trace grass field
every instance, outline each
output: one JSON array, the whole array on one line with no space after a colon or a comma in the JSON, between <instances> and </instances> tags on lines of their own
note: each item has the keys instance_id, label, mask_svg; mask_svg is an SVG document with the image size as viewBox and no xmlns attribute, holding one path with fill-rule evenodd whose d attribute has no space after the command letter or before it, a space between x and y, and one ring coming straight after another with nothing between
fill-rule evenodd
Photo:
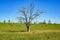
<instances>
[{"instance_id":1,"label":"grass field","mask_svg":"<svg viewBox=\"0 0 60 40\"><path fill-rule=\"evenodd\" d=\"M31 31L32 32L26 32L26 28L24 24L11 23L0 23L0 40L60 40L60 24L31 24L31 29L30 27ZM42 32L42 30L43 30L43 31ZM55 31L54 32L54 30L55 30ZM56 32L56 30L57 30L57 31Z\"/></svg>"},{"instance_id":2,"label":"grass field","mask_svg":"<svg viewBox=\"0 0 60 40\"><path fill-rule=\"evenodd\" d=\"M60 40L60 33L56 32L58 33L53 32L55 33L26 33L28 34L24 33L0 33L0 40Z\"/></svg>"},{"instance_id":3,"label":"grass field","mask_svg":"<svg viewBox=\"0 0 60 40\"><path fill-rule=\"evenodd\" d=\"M11 23L0 23L0 31L14 31L12 30L19 31L26 31L26 26L23 24ZM31 24L31 28L30 26L31 31L36 30L60 30L60 24Z\"/></svg>"}]
</instances>

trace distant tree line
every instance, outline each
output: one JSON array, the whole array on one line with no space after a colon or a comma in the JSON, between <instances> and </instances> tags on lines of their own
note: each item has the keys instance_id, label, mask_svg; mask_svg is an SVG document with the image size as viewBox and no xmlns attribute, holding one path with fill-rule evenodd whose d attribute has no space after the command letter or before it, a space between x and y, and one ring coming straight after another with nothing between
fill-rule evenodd
<instances>
[{"instance_id":1,"label":"distant tree line","mask_svg":"<svg viewBox=\"0 0 60 40\"><path fill-rule=\"evenodd\" d=\"M47 23L46 20L42 21L44 22L40 22L37 24L52 24L50 19ZM36 24L36 22L33 23ZM54 22L54 24L55 24L55 23Z\"/></svg>"},{"instance_id":2,"label":"distant tree line","mask_svg":"<svg viewBox=\"0 0 60 40\"><path fill-rule=\"evenodd\" d=\"M6 23L6 20L4 20L3 23ZM10 20L8 20L8 23L10 23Z\"/></svg>"},{"instance_id":3,"label":"distant tree line","mask_svg":"<svg viewBox=\"0 0 60 40\"><path fill-rule=\"evenodd\" d=\"M50 19L47 23L46 20L42 21L44 22L39 22L38 23L36 22L30 24L52 24L51 20ZM9 20L6 22L6 20L4 20L3 23L10 23L12 22ZM24 24L24 22L20 21L19 22L20 24ZM55 24L57 23L52 23Z\"/></svg>"},{"instance_id":4,"label":"distant tree line","mask_svg":"<svg viewBox=\"0 0 60 40\"><path fill-rule=\"evenodd\" d=\"M47 23L46 20L42 21L44 22L39 22L38 23L36 22L30 24L52 24L51 20L50 19ZM20 24L25 24L21 21L19 21ZM54 24L56 24L55 22Z\"/></svg>"}]
</instances>

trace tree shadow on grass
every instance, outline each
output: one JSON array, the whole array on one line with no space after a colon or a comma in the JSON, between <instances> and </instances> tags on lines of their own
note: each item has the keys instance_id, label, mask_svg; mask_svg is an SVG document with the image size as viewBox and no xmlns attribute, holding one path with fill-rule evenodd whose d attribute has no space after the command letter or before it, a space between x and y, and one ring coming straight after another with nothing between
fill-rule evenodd
<instances>
[{"instance_id":1,"label":"tree shadow on grass","mask_svg":"<svg viewBox=\"0 0 60 40\"><path fill-rule=\"evenodd\" d=\"M19 31L15 30L10 30L7 32L27 32L23 30L17 30Z\"/></svg>"}]
</instances>

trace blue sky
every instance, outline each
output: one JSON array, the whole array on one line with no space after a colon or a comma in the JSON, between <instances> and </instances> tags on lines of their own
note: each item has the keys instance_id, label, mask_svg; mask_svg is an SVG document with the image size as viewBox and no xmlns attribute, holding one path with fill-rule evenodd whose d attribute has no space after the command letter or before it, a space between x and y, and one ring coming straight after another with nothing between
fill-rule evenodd
<instances>
[{"instance_id":1,"label":"blue sky","mask_svg":"<svg viewBox=\"0 0 60 40\"><path fill-rule=\"evenodd\" d=\"M23 7L25 7L29 8L29 3L30 5L31 0L0 0L0 20L1 22L5 20L7 20L5 21L11 20L11 22L18 22L18 19L16 17L20 16L18 8L19 9ZM41 14L41 15L38 20L36 17L36 21L43 22L45 19L47 23L49 19L50 20L51 20L52 23L60 23L60 0L34 0L34 4L35 8L34 10L36 11L38 9L42 10L42 9L47 11L47 13L43 14ZM34 19L34 21L35 21L35 20Z\"/></svg>"}]
</instances>

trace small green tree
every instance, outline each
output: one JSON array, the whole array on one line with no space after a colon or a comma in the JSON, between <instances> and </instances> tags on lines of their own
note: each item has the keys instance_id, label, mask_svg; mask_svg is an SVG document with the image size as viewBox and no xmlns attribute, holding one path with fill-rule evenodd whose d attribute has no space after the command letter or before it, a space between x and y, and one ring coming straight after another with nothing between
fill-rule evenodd
<instances>
[{"instance_id":1,"label":"small green tree","mask_svg":"<svg viewBox=\"0 0 60 40\"><path fill-rule=\"evenodd\" d=\"M8 23L10 23L10 20L8 20Z\"/></svg>"},{"instance_id":2,"label":"small green tree","mask_svg":"<svg viewBox=\"0 0 60 40\"><path fill-rule=\"evenodd\" d=\"M23 24L23 22L21 20L17 21L21 24Z\"/></svg>"},{"instance_id":3,"label":"small green tree","mask_svg":"<svg viewBox=\"0 0 60 40\"><path fill-rule=\"evenodd\" d=\"M44 20L43 24L46 24L46 21Z\"/></svg>"},{"instance_id":4,"label":"small green tree","mask_svg":"<svg viewBox=\"0 0 60 40\"><path fill-rule=\"evenodd\" d=\"M36 24L36 22L33 23Z\"/></svg>"},{"instance_id":5,"label":"small green tree","mask_svg":"<svg viewBox=\"0 0 60 40\"><path fill-rule=\"evenodd\" d=\"M48 24L51 24L51 20L50 21L49 19Z\"/></svg>"},{"instance_id":6,"label":"small green tree","mask_svg":"<svg viewBox=\"0 0 60 40\"><path fill-rule=\"evenodd\" d=\"M6 23L5 19L3 22Z\"/></svg>"}]
</instances>

